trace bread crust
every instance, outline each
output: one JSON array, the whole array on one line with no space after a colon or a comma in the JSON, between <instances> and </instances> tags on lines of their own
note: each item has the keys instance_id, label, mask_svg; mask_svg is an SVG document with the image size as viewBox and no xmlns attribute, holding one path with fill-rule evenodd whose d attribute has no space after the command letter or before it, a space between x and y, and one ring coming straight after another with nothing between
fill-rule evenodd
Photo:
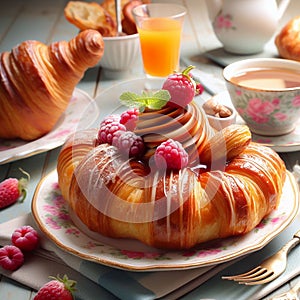
<instances>
[{"instance_id":1,"label":"bread crust","mask_svg":"<svg viewBox=\"0 0 300 300\"><path fill-rule=\"evenodd\" d=\"M300 16L297 16L290 20L281 30L275 38L275 44L278 50L279 55L283 58L299 61L300 61Z\"/></svg>"},{"instance_id":2,"label":"bread crust","mask_svg":"<svg viewBox=\"0 0 300 300\"><path fill-rule=\"evenodd\" d=\"M80 30L90 29L94 29L99 31L104 37L109 37L117 35L116 13L115 8L115 0L105 0L100 4L93 2L73 1L69 1L64 10L65 16L68 21L76 26ZM150 0L121 0L121 15L122 29L125 34L129 35L137 33L135 21L132 15L132 11L133 7L140 5L144 3L150 3Z\"/></svg>"},{"instance_id":3,"label":"bread crust","mask_svg":"<svg viewBox=\"0 0 300 300\"><path fill-rule=\"evenodd\" d=\"M117 31L117 28L115 20L107 10L99 4L95 2L90 2L90 3L79 1L69 1L64 10L64 13L67 20L81 30L92 29L99 31L104 37L115 36Z\"/></svg>"},{"instance_id":4,"label":"bread crust","mask_svg":"<svg viewBox=\"0 0 300 300\"><path fill-rule=\"evenodd\" d=\"M31 40L27 40L14 47L10 52L2 52L0 58L0 138L9 139L20 138L28 141L37 139L52 130L56 123L67 107L69 103L76 86L82 78L87 69L96 65L101 59L104 52L104 42L101 34L97 31L89 29L81 32L69 41L58 41L51 44L47 45L39 41Z\"/></svg>"}]
</instances>

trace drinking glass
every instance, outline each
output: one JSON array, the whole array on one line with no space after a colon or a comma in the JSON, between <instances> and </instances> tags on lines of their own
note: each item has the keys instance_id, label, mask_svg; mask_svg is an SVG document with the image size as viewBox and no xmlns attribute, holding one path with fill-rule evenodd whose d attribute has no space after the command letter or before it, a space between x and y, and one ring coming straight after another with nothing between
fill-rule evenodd
<instances>
[{"instance_id":1,"label":"drinking glass","mask_svg":"<svg viewBox=\"0 0 300 300\"><path fill-rule=\"evenodd\" d=\"M181 39L184 17L186 13L186 9L183 6L171 3L152 3L150 4L145 4L135 7L132 12L136 23L140 41L141 51L144 69L147 77L165 77L171 74L175 71L179 71L179 63L180 55Z\"/></svg>"}]
</instances>

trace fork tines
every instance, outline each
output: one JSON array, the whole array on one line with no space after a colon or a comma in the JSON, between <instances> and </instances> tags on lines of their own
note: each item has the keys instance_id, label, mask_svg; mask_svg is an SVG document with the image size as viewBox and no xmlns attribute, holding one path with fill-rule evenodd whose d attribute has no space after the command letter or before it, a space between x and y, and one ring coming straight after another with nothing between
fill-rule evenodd
<instances>
[{"instance_id":1,"label":"fork tines","mask_svg":"<svg viewBox=\"0 0 300 300\"><path fill-rule=\"evenodd\" d=\"M265 268L259 266L249 271L241 274L230 276L222 276L222 279L232 280L237 282L240 284L251 285L262 284L270 281L274 275L274 271L269 271Z\"/></svg>"}]
</instances>

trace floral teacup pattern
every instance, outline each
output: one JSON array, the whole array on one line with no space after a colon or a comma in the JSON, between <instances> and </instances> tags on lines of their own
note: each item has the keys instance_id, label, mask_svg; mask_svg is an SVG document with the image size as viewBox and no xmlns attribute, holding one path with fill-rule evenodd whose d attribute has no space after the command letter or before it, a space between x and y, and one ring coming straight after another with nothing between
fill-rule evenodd
<instances>
[{"instance_id":1,"label":"floral teacup pattern","mask_svg":"<svg viewBox=\"0 0 300 300\"><path fill-rule=\"evenodd\" d=\"M291 132L296 126L296 122L298 121L300 113L300 96L299 91L291 91L288 93L273 91L275 92L268 91L266 92L253 90L253 91L239 87L230 87L229 90L235 108L239 114L253 132L259 134L273 136L285 134Z\"/></svg>"}]
</instances>

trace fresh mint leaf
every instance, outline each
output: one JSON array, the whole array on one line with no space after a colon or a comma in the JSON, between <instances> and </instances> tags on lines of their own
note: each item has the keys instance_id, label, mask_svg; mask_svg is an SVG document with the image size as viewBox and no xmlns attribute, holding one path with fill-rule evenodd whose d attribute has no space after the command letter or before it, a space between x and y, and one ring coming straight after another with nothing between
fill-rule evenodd
<instances>
[{"instance_id":1,"label":"fresh mint leaf","mask_svg":"<svg viewBox=\"0 0 300 300\"><path fill-rule=\"evenodd\" d=\"M145 109L146 107L150 109L157 110L162 108L162 107L166 105L170 98L170 93L166 90L159 90L155 92L151 91L143 91L140 95L132 92L125 92L120 95L120 102L124 105L130 107L138 107L141 111Z\"/></svg>"},{"instance_id":2,"label":"fresh mint leaf","mask_svg":"<svg viewBox=\"0 0 300 300\"><path fill-rule=\"evenodd\" d=\"M140 95L130 92L125 92L121 94L120 99L121 103L126 106L130 107L139 106L140 100L139 102Z\"/></svg>"}]
</instances>

